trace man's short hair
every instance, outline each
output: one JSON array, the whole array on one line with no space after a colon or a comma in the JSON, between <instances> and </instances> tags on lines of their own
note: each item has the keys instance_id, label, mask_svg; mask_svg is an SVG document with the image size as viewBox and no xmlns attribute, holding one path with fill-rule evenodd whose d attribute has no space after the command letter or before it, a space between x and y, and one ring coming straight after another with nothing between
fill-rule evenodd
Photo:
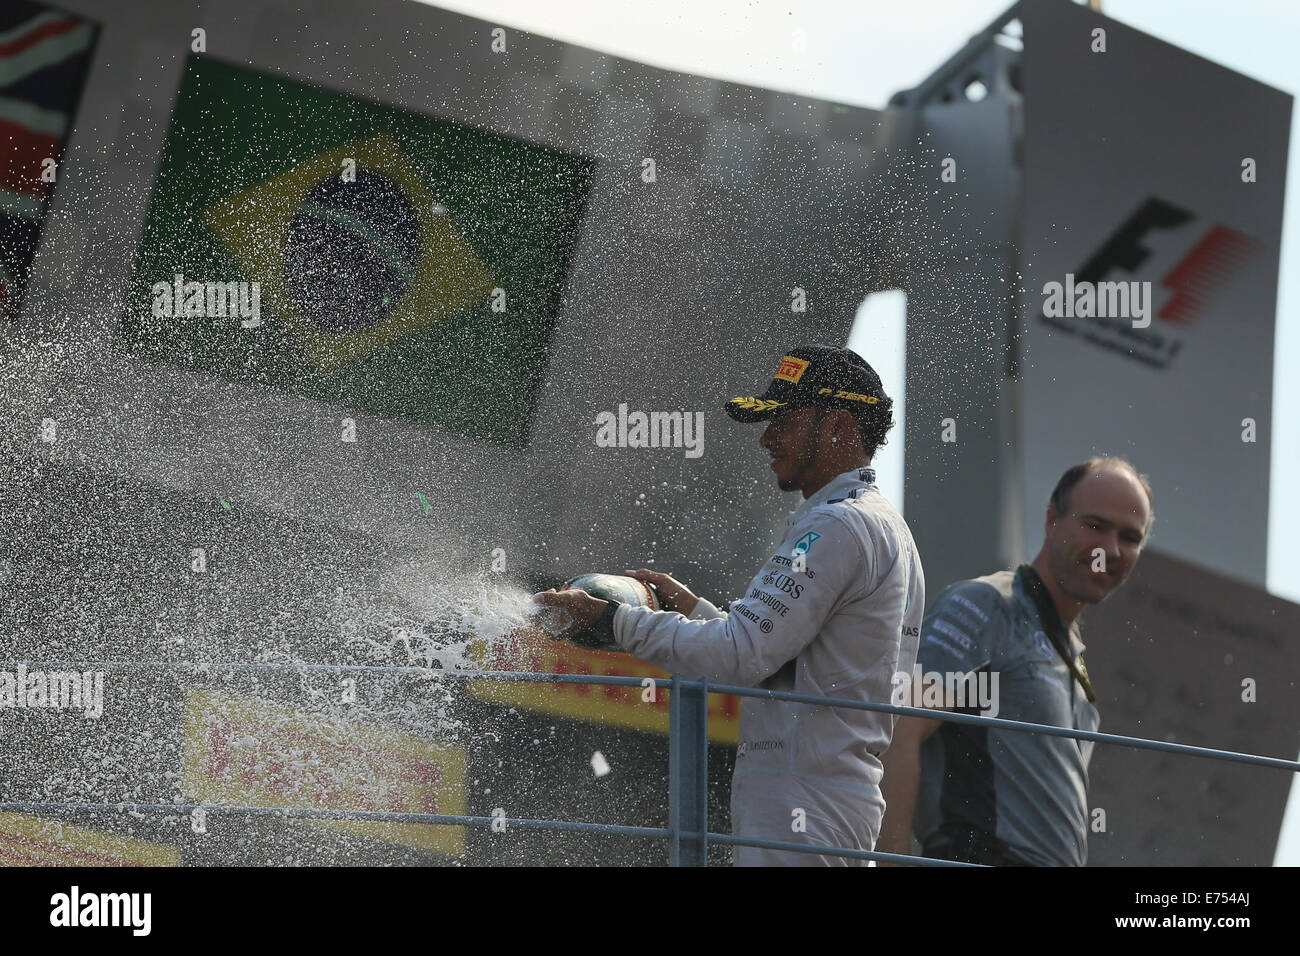
<instances>
[{"instance_id":1,"label":"man's short hair","mask_svg":"<svg viewBox=\"0 0 1300 956\"><path fill-rule=\"evenodd\" d=\"M886 435L895 425L892 413L893 401L882 391L880 400L869 410L855 416L865 455L870 459L874 457L875 453L878 448L887 444Z\"/></svg>"},{"instance_id":2,"label":"man's short hair","mask_svg":"<svg viewBox=\"0 0 1300 956\"><path fill-rule=\"evenodd\" d=\"M1102 467L1108 467L1126 470L1137 480L1147 495L1149 507L1149 520L1143 536L1148 535L1155 519L1153 491L1148 476L1137 471L1135 467L1125 459L1114 456L1094 456L1067 469L1058 482L1050 497L1050 505L1058 514L1069 514L1070 500L1074 487L1088 474Z\"/></svg>"}]
</instances>

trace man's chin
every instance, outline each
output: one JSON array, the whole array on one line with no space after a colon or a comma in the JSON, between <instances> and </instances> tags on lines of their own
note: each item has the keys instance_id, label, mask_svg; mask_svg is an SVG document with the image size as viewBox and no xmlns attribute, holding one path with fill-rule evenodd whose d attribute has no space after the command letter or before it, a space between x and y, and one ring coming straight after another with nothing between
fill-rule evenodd
<instances>
[{"instance_id":1,"label":"man's chin","mask_svg":"<svg viewBox=\"0 0 1300 956\"><path fill-rule=\"evenodd\" d=\"M1071 595L1075 599L1087 604L1100 604L1118 588L1122 581L1106 579L1101 581L1088 581L1079 596Z\"/></svg>"},{"instance_id":2,"label":"man's chin","mask_svg":"<svg viewBox=\"0 0 1300 956\"><path fill-rule=\"evenodd\" d=\"M787 472L783 474L781 470L773 468L773 474L780 490L785 491L789 491L798 487L798 475Z\"/></svg>"}]
</instances>

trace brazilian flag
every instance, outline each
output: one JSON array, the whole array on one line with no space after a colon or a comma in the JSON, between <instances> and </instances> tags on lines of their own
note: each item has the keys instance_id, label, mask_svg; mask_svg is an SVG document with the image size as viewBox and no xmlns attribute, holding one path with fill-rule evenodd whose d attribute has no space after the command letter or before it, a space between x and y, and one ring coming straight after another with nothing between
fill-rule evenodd
<instances>
[{"instance_id":1,"label":"brazilian flag","mask_svg":"<svg viewBox=\"0 0 1300 956\"><path fill-rule=\"evenodd\" d=\"M128 305L118 332L123 348L145 360L172 363L368 412L433 425L464 436L515 445L525 444L593 166L587 158L199 56L190 56L177 98L140 245ZM234 311L236 286L243 294L244 313ZM231 309L212 297L229 289Z\"/></svg>"}]
</instances>

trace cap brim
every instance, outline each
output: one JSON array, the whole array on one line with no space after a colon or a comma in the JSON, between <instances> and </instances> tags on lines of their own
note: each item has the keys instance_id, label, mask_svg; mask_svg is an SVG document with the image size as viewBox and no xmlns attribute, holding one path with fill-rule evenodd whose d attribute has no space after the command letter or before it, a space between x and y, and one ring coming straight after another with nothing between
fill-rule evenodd
<instances>
[{"instance_id":1,"label":"cap brim","mask_svg":"<svg viewBox=\"0 0 1300 956\"><path fill-rule=\"evenodd\" d=\"M743 396L733 398L724 406L727 413L734 420L744 423L751 423L767 420L777 411L788 406L789 402L781 402L754 396Z\"/></svg>"}]
</instances>

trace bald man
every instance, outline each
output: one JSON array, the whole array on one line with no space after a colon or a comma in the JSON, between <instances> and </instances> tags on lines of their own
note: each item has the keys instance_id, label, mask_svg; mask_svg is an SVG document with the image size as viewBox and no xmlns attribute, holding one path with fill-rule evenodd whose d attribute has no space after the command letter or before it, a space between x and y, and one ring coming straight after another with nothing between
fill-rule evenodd
<instances>
[{"instance_id":1,"label":"bald man","mask_svg":"<svg viewBox=\"0 0 1300 956\"><path fill-rule=\"evenodd\" d=\"M1031 564L956 583L942 592L923 622L915 672L896 676L896 703L1093 731L1099 723L1094 694L1083 661L1078 621L1085 606L1101 602L1127 579L1142 552L1154 517L1150 481L1123 459L1097 456L1065 471L1047 506L1044 543ZM877 850L909 854L914 829L925 856L991 865L1083 866L1087 859L1088 767L1093 745L1089 741L905 716L898 721L890 750L885 754L882 787L886 808ZM923 674L943 677L943 695L935 678L917 680Z\"/></svg>"}]
</instances>

